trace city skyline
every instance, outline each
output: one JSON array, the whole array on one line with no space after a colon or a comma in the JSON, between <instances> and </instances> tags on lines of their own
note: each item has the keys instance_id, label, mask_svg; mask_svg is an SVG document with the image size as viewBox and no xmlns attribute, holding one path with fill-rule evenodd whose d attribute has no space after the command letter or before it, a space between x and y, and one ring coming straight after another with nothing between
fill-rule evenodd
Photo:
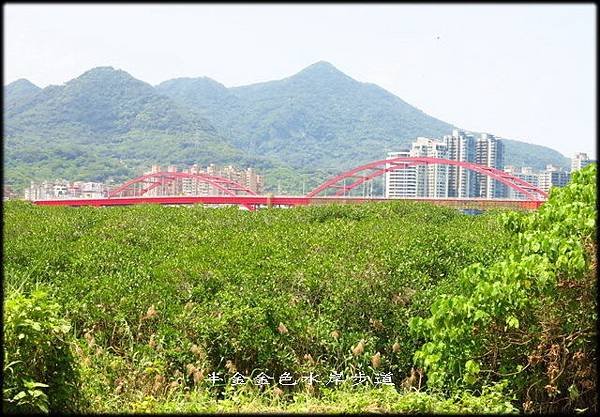
<instances>
[{"instance_id":1,"label":"city skyline","mask_svg":"<svg viewBox=\"0 0 600 417\"><path fill-rule=\"evenodd\" d=\"M450 198L519 199L536 198L541 196L540 191L548 193L551 187L564 187L569 181L572 173L594 162L586 153L577 153L571 160L570 171L548 164L544 170L537 171L527 166L504 165L504 146L501 138L482 132L478 137L459 129L453 129L452 133L439 138L417 137L409 149L388 152L386 160L398 158L436 158L448 160L442 164L415 164L388 170L394 165L398 165L398 160L385 164L384 185L384 198ZM219 184L194 178L195 174L214 176L217 181L232 181L234 194L239 191L262 194L263 177L251 167L239 170L232 165L219 166L211 163L204 169L197 164L185 165L180 172L181 164L170 164L164 165L155 163L143 169L143 175L120 185L110 182L74 181L58 178L54 180L32 181L23 193L26 200L43 200L55 198L97 198L104 199L124 192L135 197L140 188L136 190L135 183L146 183L147 197L184 195L191 196L222 195L224 190ZM473 169L450 164L453 160L502 170L513 178L526 181L532 188L519 191ZM368 194L363 186L363 195L372 196L372 182ZM5 187L5 192L15 196L10 189ZM533 191L530 195L523 194Z\"/></svg>"},{"instance_id":2,"label":"city skyline","mask_svg":"<svg viewBox=\"0 0 600 417\"><path fill-rule=\"evenodd\" d=\"M375 83L431 115L466 130L492 133L497 136L548 146L571 158L576 152L586 152L595 159L595 18L593 5L544 5L540 6L478 5L345 5L341 6L191 5L124 5L6 5L5 10L5 85L19 78L25 78L42 87L63 83L93 67L108 65L123 69L139 79L155 84L170 78L208 76L230 87L284 78L317 61L326 60L358 81ZM111 31L105 31L107 21L111 21Z\"/></svg>"},{"instance_id":3,"label":"city skyline","mask_svg":"<svg viewBox=\"0 0 600 417\"><path fill-rule=\"evenodd\" d=\"M565 170L550 164L538 171L526 166L504 165L504 146L502 139L490 134L482 133L477 137L459 129L454 129L450 135L445 135L441 138L416 137L409 149L388 152L386 159L391 161L386 164L384 194L386 198L412 198L416 197L439 198L481 198L492 199L513 198L524 199L536 194L541 196L540 191L548 193L551 187L564 187L568 182L572 173L594 162L586 153L578 153L571 160L571 170ZM518 191L508 185L472 169L449 164L450 160L501 170L518 180L523 180L529 183L523 190ZM402 162L395 158L419 157L447 159L448 163L441 164L409 165L402 167ZM528 196L524 193L534 193Z\"/></svg>"}]
</instances>

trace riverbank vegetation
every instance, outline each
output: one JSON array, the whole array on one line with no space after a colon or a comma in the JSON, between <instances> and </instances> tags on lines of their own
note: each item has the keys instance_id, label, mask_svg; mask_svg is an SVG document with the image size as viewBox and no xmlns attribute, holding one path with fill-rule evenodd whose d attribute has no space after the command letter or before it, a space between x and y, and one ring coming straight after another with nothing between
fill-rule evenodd
<instances>
[{"instance_id":1,"label":"riverbank vegetation","mask_svg":"<svg viewBox=\"0 0 600 417\"><path fill-rule=\"evenodd\" d=\"M101 208L40 207L24 202L7 202L4 207L4 411L148 412L287 411L340 412L490 412L595 410L595 250L595 169L593 165L576 174L568 187L553 190L549 201L536 213L494 212L473 216L423 203L404 202L303 207L246 212L235 209L147 206Z\"/></svg>"}]
</instances>

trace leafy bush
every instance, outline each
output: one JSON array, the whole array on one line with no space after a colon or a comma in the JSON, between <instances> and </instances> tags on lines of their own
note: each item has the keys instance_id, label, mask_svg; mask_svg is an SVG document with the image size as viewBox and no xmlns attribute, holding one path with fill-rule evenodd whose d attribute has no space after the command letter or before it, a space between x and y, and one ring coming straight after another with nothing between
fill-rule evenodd
<instances>
[{"instance_id":1,"label":"leafy bush","mask_svg":"<svg viewBox=\"0 0 600 417\"><path fill-rule=\"evenodd\" d=\"M11 413L61 411L73 411L77 406L77 368L70 350L71 328L67 320L60 316L60 306L49 298L47 292L40 290L34 290L29 297L18 291L11 291L6 295L4 309L4 354L3 411Z\"/></svg>"},{"instance_id":2,"label":"leafy bush","mask_svg":"<svg viewBox=\"0 0 600 417\"><path fill-rule=\"evenodd\" d=\"M511 375L510 384L518 390L524 411L572 411L577 408L596 410L597 405L595 394L595 357L596 288L595 284L596 166L591 165L575 173L570 184L563 188L553 188L548 201L536 212L528 214L508 213L504 216L505 226L514 233L510 250L499 261L488 267L476 263L464 269L452 292L439 297L431 306L429 318L414 317L410 324L413 331L427 340L415 354L416 361L426 367L430 387L459 387L477 385Z\"/></svg>"}]
</instances>

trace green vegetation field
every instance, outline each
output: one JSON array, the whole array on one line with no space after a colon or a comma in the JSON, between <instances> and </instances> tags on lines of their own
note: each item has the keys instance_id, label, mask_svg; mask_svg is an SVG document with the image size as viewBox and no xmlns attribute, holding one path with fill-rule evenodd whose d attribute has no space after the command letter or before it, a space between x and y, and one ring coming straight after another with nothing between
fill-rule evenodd
<instances>
[{"instance_id":1,"label":"green vegetation field","mask_svg":"<svg viewBox=\"0 0 600 417\"><path fill-rule=\"evenodd\" d=\"M355 412L365 411L440 412L596 411L594 326L596 321L595 252L595 165L578 173L570 186L552 191L550 200L536 213L496 212L471 217L449 208L407 202L244 211L235 209L147 206L100 208L39 207L23 202L6 202L3 215L4 317L4 411L105 412L201 412L270 411ZM287 371L299 384L285 387L277 379ZM254 384L261 372L274 378L262 389ZM373 383L390 372L395 386ZM334 372L342 375L339 385L325 384ZM235 374L250 377L243 385L232 384ZM362 373L372 379L360 384L353 377ZM310 385L305 377L313 374L321 381Z\"/></svg>"}]
</instances>

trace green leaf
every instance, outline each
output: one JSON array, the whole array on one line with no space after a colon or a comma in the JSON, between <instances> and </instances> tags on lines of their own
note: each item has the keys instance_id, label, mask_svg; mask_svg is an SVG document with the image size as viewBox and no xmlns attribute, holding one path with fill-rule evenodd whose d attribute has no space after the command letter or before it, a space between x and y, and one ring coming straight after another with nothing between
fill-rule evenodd
<instances>
[{"instance_id":1,"label":"green leaf","mask_svg":"<svg viewBox=\"0 0 600 417\"><path fill-rule=\"evenodd\" d=\"M569 386L568 391L571 401L574 401L578 399L580 394L577 388L574 384L573 384Z\"/></svg>"},{"instance_id":2,"label":"green leaf","mask_svg":"<svg viewBox=\"0 0 600 417\"><path fill-rule=\"evenodd\" d=\"M66 334L70 331L71 327L69 324L63 324L58 327L58 328L62 333Z\"/></svg>"},{"instance_id":3,"label":"green leaf","mask_svg":"<svg viewBox=\"0 0 600 417\"><path fill-rule=\"evenodd\" d=\"M468 374L477 375L480 371L480 367L478 363L472 360L468 360L465 365L465 369Z\"/></svg>"},{"instance_id":4,"label":"green leaf","mask_svg":"<svg viewBox=\"0 0 600 417\"><path fill-rule=\"evenodd\" d=\"M506 321L507 326L510 327L519 329L519 322L517 318L513 316L509 316Z\"/></svg>"},{"instance_id":5,"label":"green leaf","mask_svg":"<svg viewBox=\"0 0 600 417\"><path fill-rule=\"evenodd\" d=\"M477 322L479 320L485 318L488 316L488 313L483 310L477 310L475 313L474 317Z\"/></svg>"},{"instance_id":6,"label":"green leaf","mask_svg":"<svg viewBox=\"0 0 600 417\"><path fill-rule=\"evenodd\" d=\"M16 401L21 399L27 396L27 393L25 391L21 391L13 397L13 400Z\"/></svg>"}]
</instances>

